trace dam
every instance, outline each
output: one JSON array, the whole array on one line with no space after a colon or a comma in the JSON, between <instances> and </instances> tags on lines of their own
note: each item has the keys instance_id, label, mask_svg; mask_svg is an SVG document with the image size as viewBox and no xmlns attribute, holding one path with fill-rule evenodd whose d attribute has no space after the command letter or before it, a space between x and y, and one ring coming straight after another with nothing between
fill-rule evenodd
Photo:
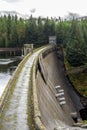
<instances>
[{"instance_id":1,"label":"dam","mask_svg":"<svg viewBox=\"0 0 87 130\"><path fill-rule=\"evenodd\" d=\"M0 100L0 129L3 130L22 130L20 129L27 130L77 130L82 130L86 128L83 128L82 120L79 111L85 108L84 107L80 102L80 98L71 85L68 80L66 76L64 65L62 58L62 57L59 58L55 47L50 45L51 46L44 47L38 50L37 50L32 54L28 54L18 66L12 78L12 79L8 85L6 90L2 96ZM32 101L29 105L33 102L33 108L34 128L30 128L27 118L28 118L27 112L28 106L27 107L28 95L28 91L30 91L30 87L32 88L32 93L31 98L32 96ZM12 87L14 87L13 92L11 96L9 96L11 91ZM30 81L31 81L31 85L30 86ZM16 83L14 83L15 81L16 79ZM8 104L7 106L5 105Z\"/></svg>"}]
</instances>

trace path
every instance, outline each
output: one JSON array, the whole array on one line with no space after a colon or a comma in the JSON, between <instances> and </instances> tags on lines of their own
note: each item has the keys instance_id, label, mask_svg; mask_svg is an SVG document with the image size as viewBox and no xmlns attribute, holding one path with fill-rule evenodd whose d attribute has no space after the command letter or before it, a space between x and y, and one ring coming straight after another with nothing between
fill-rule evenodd
<instances>
[{"instance_id":1,"label":"path","mask_svg":"<svg viewBox=\"0 0 87 130\"><path fill-rule=\"evenodd\" d=\"M6 111L5 111L3 116L1 120L0 118L0 124L1 130L29 130L29 128L27 120L27 101L29 85L30 74L31 68L35 59L41 50L37 51L39 52L36 52L32 55L30 57L23 68L23 69L19 77L16 85L12 96L10 100L9 106Z\"/></svg>"}]
</instances>

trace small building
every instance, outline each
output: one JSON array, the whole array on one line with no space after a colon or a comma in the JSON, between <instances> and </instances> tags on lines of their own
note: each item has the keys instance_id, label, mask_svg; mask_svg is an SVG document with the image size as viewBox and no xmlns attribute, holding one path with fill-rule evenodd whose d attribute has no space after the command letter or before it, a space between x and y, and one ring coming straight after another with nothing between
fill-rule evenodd
<instances>
[{"instance_id":1,"label":"small building","mask_svg":"<svg viewBox=\"0 0 87 130\"><path fill-rule=\"evenodd\" d=\"M24 44L24 56L26 56L29 52L33 53L33 44Z\"/></svg>"},{"instance_id":2,"label":"small building","mask_svg":"<svg viewBox=\"0 0 87 130\"><path fill-rule=\"evenodd\" d=\"M49 44L52 44L56 45L56 36L49 36Z\"/></svg>"}]
</instances>

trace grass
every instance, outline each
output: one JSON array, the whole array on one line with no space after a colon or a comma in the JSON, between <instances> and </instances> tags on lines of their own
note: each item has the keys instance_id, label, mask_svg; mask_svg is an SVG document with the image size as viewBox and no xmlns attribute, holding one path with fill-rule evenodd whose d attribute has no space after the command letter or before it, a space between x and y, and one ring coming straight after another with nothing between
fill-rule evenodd
<instances>
[{"instance_id":1,"label":"grass","mask_svg":"<svg viewBox=\"0 0 87 130\"><path fill-rule=\"evenodd\" d=\"M70 74L69 77L74 86L78 91L79 93L85 97L87 97L87 73L79 73L77 74Z\"/></svg>"},{"instance_id":2,"label":"grass","mask_svg":"<svg viewBox=\"0 0 87 130\"><path fill-rule=\"evenodd\" d=\"M29 83L28 96L28 101L27 108L28 120L29 126L31 130L35 130L34 116L34 112L33 103L33 97L32 84L32 75L33 67L31 68L30 79Z\"/></svg>"},{"instance_id":3,"label":"grass","mask_svg":"<svg viewBox=\"0 0 87 130\"><path fill-rule=\"evenodd\" d=\"M75 68L74 67L70 65L66 57L66 52L64 48L63 48L64 60L65 66L67 71L68 70Z\"/></svg>"},{"instance_id":4,"label":"grass","mask_svg":"<svg viewBox=\"0 0 87 130\"><path fill-rule=\"evenodd\" d=\"M78 92L85 97L87 97L87 72L80 72L78 73L74 73L68 74L69 77L72 83ZM78 68L76 67L71 66L67 60L66 56L65 49L63 49L64 57L64 62L66 70L67 73L70 69L71 70ZM79 66L82 67L87 68L87 64L83 65L85 66Z\"/></svg>"},{"instance_id":5,"label":"grass","mask_svg":"<svg viewBox=\"0 0 87 130\"><path fill-rule=\"evenodd\" d=\"M68 70L72 68L66 58L64 58L64 62L65 64L66 70Z\"/></svg>"}]
</instances>

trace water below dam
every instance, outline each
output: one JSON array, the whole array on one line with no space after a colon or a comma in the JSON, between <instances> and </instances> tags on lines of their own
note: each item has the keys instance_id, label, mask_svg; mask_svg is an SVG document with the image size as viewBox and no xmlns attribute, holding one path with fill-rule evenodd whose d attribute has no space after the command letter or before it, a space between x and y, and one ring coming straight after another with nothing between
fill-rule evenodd
<instances>
[{"instance_id":1,"label":"water below dam","mask_svg":"<svg viewBox=\"0 0 87 130\"><path fill-rule=\"evenodd\" d=\"M8 58L10 59L0 59L0 98L8 82L11 77L13 72L16 68L19 62L19 60L15 58L14 60L14 58L12 59Z\"/></svg>"}]
</instances>

